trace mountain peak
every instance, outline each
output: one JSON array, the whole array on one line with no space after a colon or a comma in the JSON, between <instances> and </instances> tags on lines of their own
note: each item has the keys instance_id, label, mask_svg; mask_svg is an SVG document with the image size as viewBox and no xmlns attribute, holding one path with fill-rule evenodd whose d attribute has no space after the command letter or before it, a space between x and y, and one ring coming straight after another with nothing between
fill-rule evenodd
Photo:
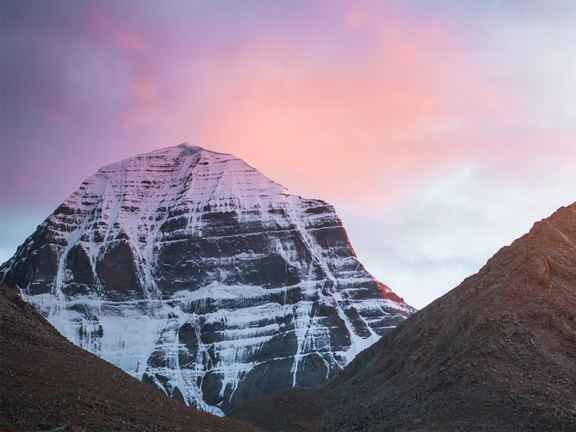
<instances>
[{"instance_id":1,"label":"mountain peak","mask_svg":"<svg viewBox=\"0 0 576 432\"><path fill-rule=\"evenodd\" d=\"M240 158L184 143L109 164L90 177L21 246L14 257L0 268L0 278L11 287L24 287L30 301L70 340L106 359L154 387L190 405L222 414L271 389L294 386L305 387L320 385L351 361L358 353L415 311L384 285L375 280L358 261L334 208L325 202L293 195Z\"/></svg>"},{"instance_id":2,"label":"mountain peak","mask_svg":"<svg viewBox=\"0 0 576 432\"><path fill-rule=\"evenodd\" d=\"M103 210L108 213L110 218L116 219L127 214L140 214L142 218L154 219L164 217L157 214L158 208L170 208L186 203L195 213L200 214L208 208L226 212L235 212L238 218L248 211L255 211L267 217L266 209L270 208L287 199L290 194L287 188L271 180L255 168L234 155L215 152L185 143L176 146L165 148L142 154L105 166L84 182L78 191L65 201L64 205L71 208L87 206L92 207L101 200L108 203Z\"/></svg>"},{"instance_id":3,"label":"mountain peak","mask_svg":"<svg viewBox=\"0 0 576 432\"><path fill-rule=\"evenodd\" d=\"M203 151L204 149L201 147L193 145L188 142L184 142L180 144L176 147L189 150L193 152Z\"/></svg>"}]
</instances>

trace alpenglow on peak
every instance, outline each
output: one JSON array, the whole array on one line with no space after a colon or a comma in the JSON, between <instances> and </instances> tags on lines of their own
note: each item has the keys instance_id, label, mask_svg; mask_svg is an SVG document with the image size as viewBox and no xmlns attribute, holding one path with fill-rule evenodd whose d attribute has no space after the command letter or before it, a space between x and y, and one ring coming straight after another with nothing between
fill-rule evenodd
<instances>
[{"instance_id":1,"label":"alpenglow on peak","mask_svg":"<svg viewBox=\"0 0 576 432\"><path fill-rule=\"evenodd\" d=\"M284 387L312 387L320 385L350 362L356 355L415 311L392 291L369 274L355 256L341 222L332 206L322 201L295 196L238 157L184 144L129 158L101 168L55 210L19 248L14 256L0 267L0 279L9 286L23 288L27 298L68 339L107 360L154 387L183 402L222 415L263 394Z\"/></svg>"}]
</instances>

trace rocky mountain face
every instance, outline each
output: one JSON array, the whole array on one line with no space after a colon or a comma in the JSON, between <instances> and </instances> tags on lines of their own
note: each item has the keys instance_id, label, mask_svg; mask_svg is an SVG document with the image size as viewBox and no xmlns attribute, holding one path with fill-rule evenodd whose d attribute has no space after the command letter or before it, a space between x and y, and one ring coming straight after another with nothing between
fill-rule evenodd
<instances>
[{"instance_id":1,"label":"rocky mountain face","mask_svg":"<svg viewBox=\"0 0 576 432\"><path fill-rule=\"evenodd\" d=\"M438 431L576 431L576 204L559 210L549 218L535 224L529 233L501 250L475 275L465 280L461 285L405 321L360 355L327 385L320 390L287 389L264 397L232 413L233 417L247 420L257 425L283 431L396 431L415 430Z\"/></svg>"},{"instance_id":2,"label":"rocky mountain face","mask_svg":"<svg viewBox=\"0 0 576 432\"><path fill-rule=\"evenodd\" d=\"M61 335L31 306L21 299L17 293L0 283L0 431L25 430L30 431L49 430L69 424L81 429L93 431L129 430L148 431L189 431L254 432L258 429L247 424L218 417L186 406L154 390L107 362L72 344Z\"/></svg>"},{"instance_id":3,"label":"rocky mountain face","mask_svg":"<svg viewBox=\"0 0 576 432\"><path fill-rule=\"evenodd\" d=\"M291 195L288 190L236 157L184 144L109 164L87 179L19 248L14 257L0 267L0 279L9 286L23 288L27 299L67 338L180 401L220 415L275 389L290 387L312 387L320 385L349 363L355 356L415 311L365 270L356 257L334 208L324 202Z\"/></svg>"}]
</instances>

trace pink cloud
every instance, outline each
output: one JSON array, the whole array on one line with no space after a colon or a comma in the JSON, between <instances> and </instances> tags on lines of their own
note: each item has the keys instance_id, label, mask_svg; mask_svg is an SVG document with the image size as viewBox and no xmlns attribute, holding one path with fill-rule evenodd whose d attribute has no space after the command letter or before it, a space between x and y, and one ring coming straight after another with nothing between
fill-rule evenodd
<instances>
[{"instance_id":1,"label":"pink cloud","mask_svg":"<svg viewBox=\"0 0 576 432\"><path fill-rule=\"evenodd\" d=\"M235 7L192 6L184 1L173 12L151 3L141 10L121 4L90 3L64 19L65 26L39 31L36 57L19 56L17 60L33 58L21 70L35 71L38 63L43 73L33 89L26 83L34 78L14 73L20 81L11 98L17 101L27 97L21 111L40 106L43 120L62 127L60 135L68 137L68 147L87 140L104 148L98 161L102 163L186 140L217 151L228 151L253 162L268 175L298 194L347 201L362 208L380 209L433 176L460 164L477 163L492 167L506 177L515 169L502 169L503 164L514 164L520 176L545 156L545 147L573 141L573 135L535 130L524 92L490 74L492 62L452 22L453 16L406 13L397 2L365 1L295 2L289 7L266 7L266 17ZM35 30L49 22L38 17ZM123 142L121 154L111 143ZM38 127L38 136L57 136L45 133ZM522 163L512 162L521 154ZM72 138L74 126L80 133Z\"/></svg>"},{"instance_id":2,"label":"pink cloud","mask_svg":"<svg viewBox=\"0 0 576 432\"><path fill-rule=\"evenodd\" d=\"M358 202L381 204L374 196L392 196L400 193L418 178L426 177L479 153L477 147L469 144L463 129L472 125L482 125L513 114L514 106L501 90L470 72L466 49L458 44L458 38L439 22L415 23L413 28L407 28L405 22L397 19L391 9L361 24L355 17L356 27L370 42L370 49L365 51L344 47L331 54L318 55L317 47L307 48L305 40L248 42L240 41L235 47L236 56L219 59L219 68L207 72L201 80L187 83L191 90L199 86L204 88L202 109L191 114L194 132L202 140L198 144L237 154L253 161L272 177L289 184L288 179L302 178L292 189L300 188L310 194L328 199L345 196ZM341 28L343 39L350 28L350 18L347 14Z\"/></svg>"},{"instance_id":3,"label":"pink cloud","mask_svg":"<svg viewBox=\"0 0 576 432\"><path fill-rule=\"evenodd\" d=\"M87 18L86 28L96 37L92 40L99 41L106 47L115 46L119 49L125 52L144 51L147 47L143 41L139 31L135 29L131 22L120 18L109 11L106 10L101 6L96 5L88 8L89 14Z\"/></svg>"}]
</instances>

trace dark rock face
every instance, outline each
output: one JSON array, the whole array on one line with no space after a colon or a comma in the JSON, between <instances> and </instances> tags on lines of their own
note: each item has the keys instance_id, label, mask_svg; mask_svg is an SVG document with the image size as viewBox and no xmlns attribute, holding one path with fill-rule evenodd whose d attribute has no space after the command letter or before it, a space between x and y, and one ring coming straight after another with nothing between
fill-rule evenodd
<instances>
[{"instance_id":1,"label":"dark rock face","mask_svg":"<svg viewBox=\"0 0 576 432\"><path fill-rule=\"evenodd\" d=\"M576 204L559 210L549 218L535 224L529 233L501 250L475 275L465 280L461 285L410 318L362 353L326 386L319 390L287 389L258 400L242 408L231 416L276 430L295 431L302 425L308 425L310 430L339 431L393 431L416 430L436 431L455 430L478 431L571 431L576 430L576 261Z\"/></svg>"},{"instance_id":2,"label":"dark rock face","mask_svg":"<svg viewBox=\"0 0 576 432\"><path fill-rule=\"evenodd\" d=\"M108 247L96 264L98 279L102 283L104 291L108 293L111 298L120 299L125 299L138 298L140 293L138 276L135 266L133 253L129 245L124 239L113 243ZM73 272L72 277L75 282L74 273Z\"/></svg>"},{"instance_id":3,"label":"dark rock face","mask_svg":"<svg viewBox=\"0 0 576 432\"><path fill-rule=\"evenodd\" d=\"M33 431L50 430L68 423L85 430L98 431L125 430L153 431L204 431L255 432L256 428L239 422L220 418L183 405L153 390L116 367L70 343L14 291L0 283L0 430L6 431L21 430Z\"/></svg>"},{"instance_id":4,"label":"dark rock face","mask_svg":"<svg viewBox=\"0 0 576 432\"><path fill-rule=\"evenodd\" d=\"M384 285L375 280L357 260L335 210L325 202L296 197L235 156L210 152L197 147L182 145L131 158L102 168L56 210L0 269L1 279L10 286L24 288L29 300L70 340L106 359L154 387L186 403L212 412L225 413L249 400L278 388L318 386L344 367L356 354L380 338L414 311Z\"/></svg>"}]
</instances>

